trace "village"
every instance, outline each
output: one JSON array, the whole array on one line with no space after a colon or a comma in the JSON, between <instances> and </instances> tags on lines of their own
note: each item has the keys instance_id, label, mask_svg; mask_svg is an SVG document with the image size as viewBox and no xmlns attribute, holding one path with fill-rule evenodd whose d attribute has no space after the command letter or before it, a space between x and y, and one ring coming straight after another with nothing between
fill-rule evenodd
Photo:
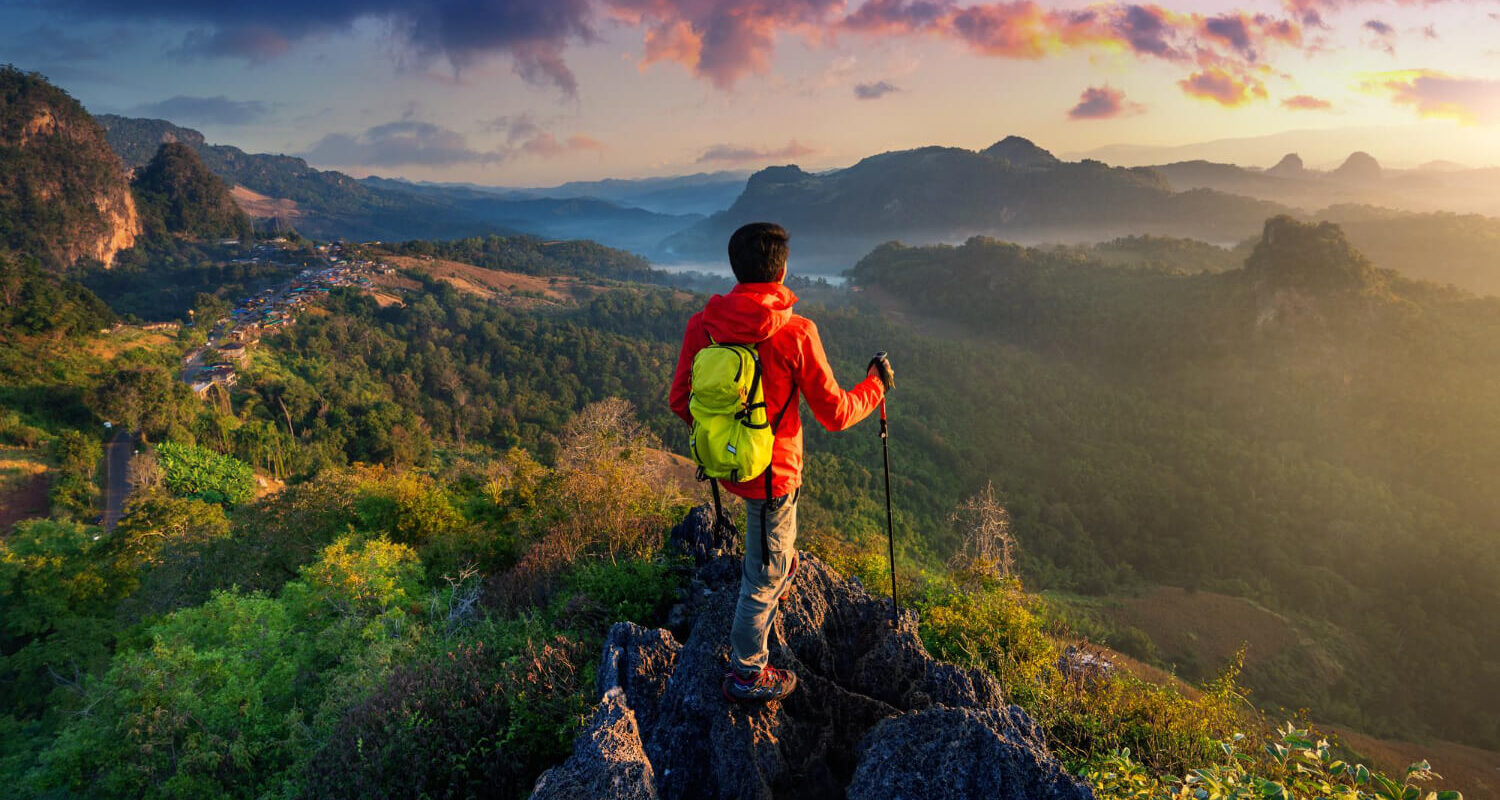
<instances>
[{"instance_id":1,"label":"village","mask_svg":"<svg viewBox=\"0 0 1500 800\"><path fill-rule=\"evenodd\" d=\"M340 242L316 246L324 266L302 270L291 280L243 299L226 317L214 321L205 346L197 348L184 357L181 377L199 397L206 397L216 386L226 390L238 381L238 371L262 336L282 330L295 324L298 312L309 303L338 287L354 286L369 289L373 273L394 271L392 267L378 262L350 258ZM256 245L251 258L257 261L275 263L283 251L284 239Z\"/></svg>"}]
</instances>

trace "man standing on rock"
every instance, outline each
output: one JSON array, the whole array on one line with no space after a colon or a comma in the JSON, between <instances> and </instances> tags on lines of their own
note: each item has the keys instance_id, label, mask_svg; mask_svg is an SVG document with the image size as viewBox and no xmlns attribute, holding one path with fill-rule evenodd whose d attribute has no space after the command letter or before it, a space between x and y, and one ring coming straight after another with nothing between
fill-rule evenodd
<instances>
[{"instance_id":1,"label":"man standing on rock","mask_svg":"<svg viewBox=\"0 0 1500 800\"><path fill-rule=\"evenodd\" d=\"M880 404L893 381L894 373L883 356L872 363L866 378L847 393L836 381L814 323L791 310L798 297L783 284L789 251L787 230L773 223L752 223L739 228L729 240L728 255L738 285L726 295L715 295L688 322L669 397L671 409L691 426L690 400L694 357L711 343L754 345L760 362L766 415L774 434L769 481L761 474L744 481L724 481L725 488L746 500L747 519L741 587L731 635L730 667L722 687L727 698L740 701L767 701L783 699L796 687L796 674L769 666L767 640L773 617L796 572L796 506L800 492L803 455L799 401L804 397L815 418L831 432L847 429L866 417Z\"/></svg>"}]
</instances>

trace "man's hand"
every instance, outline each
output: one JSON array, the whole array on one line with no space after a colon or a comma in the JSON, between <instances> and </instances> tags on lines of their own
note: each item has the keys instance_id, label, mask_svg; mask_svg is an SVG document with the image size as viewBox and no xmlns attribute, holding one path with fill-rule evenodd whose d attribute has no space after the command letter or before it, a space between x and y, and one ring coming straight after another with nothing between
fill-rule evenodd
<instances>
[{"instance_id":1,"label":"man's hand","mask_svg":"<svg viewBox=\"0 0 1500 800\"><path fill-rule=\"evenodd\" d=\"M894 388L894 370L885 352L881 351L873 357L868 367L867 374L878 377L887 391Z\"/></svg>"}]
</instances>

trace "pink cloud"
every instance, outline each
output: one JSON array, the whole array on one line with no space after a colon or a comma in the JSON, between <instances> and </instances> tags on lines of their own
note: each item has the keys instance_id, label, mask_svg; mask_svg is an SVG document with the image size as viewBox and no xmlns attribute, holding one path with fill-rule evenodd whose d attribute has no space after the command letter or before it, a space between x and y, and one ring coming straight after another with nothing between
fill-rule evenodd
<instances>
[{"instance_id":1,"label":"pink cloud","mask_svg":"<svg viewBox=\"0 0 1500 800\"><path fill-rule=\"evenodd\" d=\"M1086 88L1080 96L1079 102L1068 113L1068 117L1075 120L1094 119L1105 119L1143 112L1145 107L1137 103L1127 101L1123 91L1107 86Z\"/></svg>"},{"instance_id":2,"label":"pink cloud","mask_svg":"<svg viewBox=\"0 0 1500 800\"><path fill-rule=\"evenodd\" d=\"M1361 84L1361 89L1367 93L1387 96L1393 103L1414 107L1420 116L1455 119L1465 124L1489 123L1500 122L1500 80L1452 76L1432 70L1410 70L1385 73L1375 76Z\"/></svg>"},{"instance_id":3,"label":"pink cloud","mask_svg":"<svg viewBox=\"0 0 1500 800\"><path fill-rule=\"evenodd\" d=\"M710 145L698 159L698 163L718 162L731 163L765 162L795 158L817 152L815 148L804 145L793 139L781 148L765 148L728 144Z\"/></svg>"},{"instance_id":4,"label":"pink cloud","mask_svg":"<svg viewBox=\"0 0 1500 800\"><path fill-rule=\"evenodd\" d=\"M1263 99L1267 97L1267 92L1262 82L1252 76L1235 74L1219 68L1210 68L1195 73L1179 82L1179 86L1189 95L1202 99L1211 100L1227 107L1234 107L1246 104L1255 99Z\"/></svg>"},{"instance_id":5,"label":"pink cloud","mask_svg":"<svg viewBox=\"0 0 1500 800\"><path fill-rule=\"evenodd\" d=\"M1328 110L1333 106L1329 101L1309 95L1297 95L1282 100L1280 105L1290 110Z\"/></svg>"}]
</instances>

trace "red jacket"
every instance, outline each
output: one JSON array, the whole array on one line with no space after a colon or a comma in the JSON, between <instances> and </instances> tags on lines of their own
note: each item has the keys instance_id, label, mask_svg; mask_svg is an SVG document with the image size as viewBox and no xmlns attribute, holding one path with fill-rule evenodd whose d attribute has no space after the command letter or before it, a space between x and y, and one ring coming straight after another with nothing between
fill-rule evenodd
<instances>
[{"instance_id":1,"label":"red jacket","mask_svg":"<svg viewBox=\"0 0 1500 800\"><path fill-rule=\"evenodd\" d=\"M851 391L845 392L835 380L814 322L791 312L798 297L781 283L740 283L727 295L713 295L704 310L692 316L688 322L669 397L671 409L691 426L689 399L691 391L691 368L694 356L712 341L739 344L756 343L762 365L763 389L770 421L782 420L776 428L772 460L774 497L788 494L800 487L803 458L802 423L798 407L799 397L804 398L816 419L831 431L845 430L869 415L883 399L884 388L878 377L868 376ZM744 498L765 499L765 481L762 475L743 483L722 482L728 490Z\"/></svg>"}]
</instances>

